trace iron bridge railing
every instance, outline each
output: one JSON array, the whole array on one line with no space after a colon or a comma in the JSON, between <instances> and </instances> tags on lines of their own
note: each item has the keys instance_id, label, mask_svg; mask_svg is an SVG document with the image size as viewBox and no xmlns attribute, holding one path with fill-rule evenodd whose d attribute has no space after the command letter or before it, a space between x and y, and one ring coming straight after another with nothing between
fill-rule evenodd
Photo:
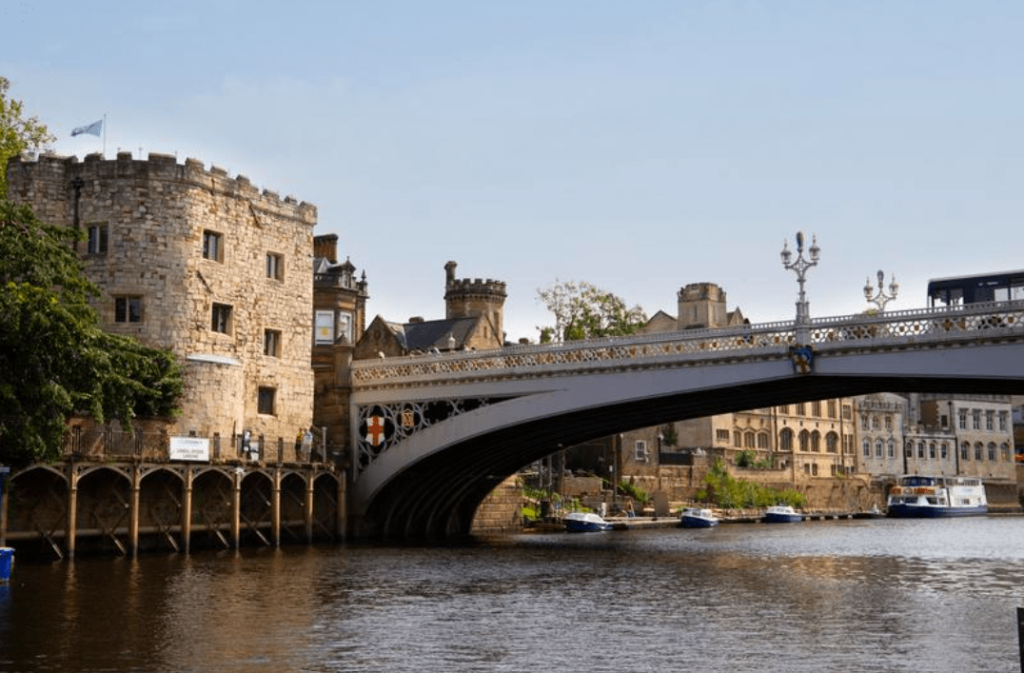
<instances>
[{"instance_id":1,"label":"iron bridge railing","mask_svg":"<svg viewBox=\"0 0 1024 673\"><path fill-rule=\"evenodd\" d=\"M422 381L454 380L549 374L555 371L598 369L629 362L642 363L688 359L717 359L729 356L777 355L799 346L809 346L816 352L891 344L938 343L1024 335L1024 301L971 304L945 308L871 313L813 319L810 323L810 344L797 344L793 320L727 328L688 330L552 344L513 346L500 349L358 361L352 363L352 379L354 387L363 389Z\"/></svg>"}]
</instances>

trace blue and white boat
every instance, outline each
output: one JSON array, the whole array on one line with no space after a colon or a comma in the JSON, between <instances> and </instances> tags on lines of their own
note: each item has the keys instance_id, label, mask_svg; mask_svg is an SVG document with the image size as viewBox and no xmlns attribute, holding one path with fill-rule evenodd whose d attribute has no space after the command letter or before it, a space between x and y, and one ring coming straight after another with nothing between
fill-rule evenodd
<instances>
[{"instance_id":1,"label":"blue and white boat","mask_svg":"<svg viewBox=\"0 0 1024 673\"><path fill-rule=\"evenodd\" d=\"M571 512L563 517L563 522L567 531L572 532L585 532L606 531L612 529L612 524L606 521L596 513L588 512Z\"/></svg>"},{"instance_id":2,"label":"blue and white boat","mask_svg":"<svg viewBox=\"0 0 1024 673\"><path fill-rule=\"evenodd\" d=\"M767 508L763 518L764 522L769 523L792 523L801 522L803 518L801 514L795 511L793 507L788 505L775 505Z\"/></svg>"},{"instance_id":3,"label":"blue and white boat","mask_svg":"<svg viewBox=\"0 0 1024 673\"><path fill-rule=\"evenodd\" d=\"M719 522L710 509L698 508L686 508L681 512L680 517L679 526L686 528L707 528L717 526Z\"/></svg>"},{"instance_id":4,"label":"blue and white boat","mask_svg":"<svg viewBox=\"0 0 1024 673\"><path fill-rule=\"evenodd\" d=\"M901 478L898 485L890 490L887 506L888 517L899 518L934 518L982 515L987 513L987 499L984 484L980 478L953 476L937 477L929 476L909 475Z\"/></svg>"}]
</instances>

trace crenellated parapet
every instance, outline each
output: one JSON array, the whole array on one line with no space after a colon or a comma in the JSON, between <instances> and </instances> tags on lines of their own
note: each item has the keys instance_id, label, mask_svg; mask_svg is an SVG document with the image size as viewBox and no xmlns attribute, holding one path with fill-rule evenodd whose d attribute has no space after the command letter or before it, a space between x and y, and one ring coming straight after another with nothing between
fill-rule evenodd
<instances>
[{"instance_id":1,"label":"crenellated parapet","mask_svg":"<svg viewBox=\"0 0 1024 673\"><path fill-rule=\"evenodd\" d=\"M65 204L73 198L76 188L81 195L109 192L112 184L150 185L161 184L160 190L169 193L193 190L200 190L223 197L245 200L258 212L315 225L317 218L317 207L289 196L282 197L276 192L266 189L261 190L244 175L231 176L225 169L212 165L208 170L202 161L190 157L180 164L174 155L149 152L147 160L134 159L131 152L118 152L115 159L107 159L99 153L90 154L80 161L78 157L43 154L33 160L22 157L11 158L7 166L10 194L20 202Z\"/></svg>"},{"instance_id":2,"label":"crenellated parapet","mask_svg":"<svg viewBox=\"0 0 1024 673\"><path fill-rule=\"evenodd\" d=\"M446 299L456 295L463 296L491 297L504 299L507 297L506 284L505 282L488 279L460 279L452 281L446 285Z\"/></svg>"}]
</instances>

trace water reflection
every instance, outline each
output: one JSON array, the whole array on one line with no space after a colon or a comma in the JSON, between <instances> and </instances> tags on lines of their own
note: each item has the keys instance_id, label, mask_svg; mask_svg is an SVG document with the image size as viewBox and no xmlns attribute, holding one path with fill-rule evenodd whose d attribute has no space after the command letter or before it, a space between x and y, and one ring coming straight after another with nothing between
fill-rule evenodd
<instances>
[{"instance_id":1,"label":"water reflection","mask_svg":"<svg viewBox=\"0 0 1024 673\"><path fill-rule=\"evenodd\" d=\"M91 559L54 565L19 565L7 596L0 592L0 670L133 671L671 671L680 670L725 671L1001 671L1018 669L1015 608L1024 604L1023 517L935 522L868 521L812 522L790 526L726 525L712 531L659 530L587 535L527 535L483 540L467 546L415 549L365 546L304 548L146 557L139 560Z\"/></svg>"}]
</instances>

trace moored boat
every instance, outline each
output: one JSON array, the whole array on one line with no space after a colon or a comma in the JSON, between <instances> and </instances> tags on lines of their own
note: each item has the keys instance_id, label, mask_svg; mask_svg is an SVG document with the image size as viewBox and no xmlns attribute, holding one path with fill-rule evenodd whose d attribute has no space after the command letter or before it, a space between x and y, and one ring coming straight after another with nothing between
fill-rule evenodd
<instances>
[{"instance_id":1,"label":"moored boat","mask_svg":"<svg viewBox=\"0 0 1024 673\"><path fill-rule=\"evenodd\" d=\"M801 514L795 511L793 507L788 505L775 505L767 508L764 515L763 520L767 523L793 523L802 521L803 518Z\"/></svg>"},{"instance_id":2,"label":"moored boat","mask_svg":"<svg viewBox=\"0 0 1024 673\"><path fill-rule=\"evenodd\" d=\"M898 485L890 490L887 507L887 516L895 518L934 518L982 515L987 513L987 499L984 485L981 479L976 477L907 475L901 478Z\"/></svg>"},{"instance_id":3,"label":"moored boat","mask_svg":"<svg viewBox=\"0 0 1024 673\"><path fill-rule=\"evenodd\" d=\"M590 532L611 530L612 524L606 521L596 513L588 512L571 512L563 517L563 522L567 531L572 532Z\"/></svg>"},{"instance_id":4,"label":"moored boat","mask_svg":"<svg viewBox=\"0 0 1024 673\"><path fill-rule=\"evenodd\" d=\"M710 509L698 508L685 508L680 515L679 526L686 528L707 528L717 526L719 522Z\"/></svg>"}]
</instances>

